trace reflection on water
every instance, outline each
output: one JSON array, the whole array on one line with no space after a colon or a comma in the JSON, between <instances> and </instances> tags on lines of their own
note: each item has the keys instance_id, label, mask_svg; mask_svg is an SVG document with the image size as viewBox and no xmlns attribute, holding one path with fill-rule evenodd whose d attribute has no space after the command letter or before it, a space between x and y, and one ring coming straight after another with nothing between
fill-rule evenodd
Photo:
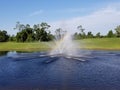
<instances>
[{"instance_id":1,"label":"reflection on water","mask_svg":"<svg viewBox=\"0 0 120 90\"><path fill-rule=\"evenodd\" d=\"M12 56L19 53L33 53L33 51L0 51L0 56L8 55L6 56Z\"/></svg>"},{"instance_id":2,"label":"reflection on water","mask_svg":"<svg viewBox=\"0 0 120 90\"><path fill-rule=\"evenodd\" d=\"M0 51L0 56L6 55L8 52L9 51Z\"/></svg>"}]
</instances>

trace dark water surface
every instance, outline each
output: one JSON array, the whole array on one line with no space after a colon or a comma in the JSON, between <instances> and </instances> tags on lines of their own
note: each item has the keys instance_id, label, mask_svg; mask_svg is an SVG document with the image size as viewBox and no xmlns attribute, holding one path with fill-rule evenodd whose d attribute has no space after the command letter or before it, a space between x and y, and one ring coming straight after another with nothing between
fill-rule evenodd
<instances>
[{"instance_id":1,"label":"dark water surface","mask_svg":"<svg viewBox=\"0 0 120 90\"><path fill-rule=\"evenodd\" d=\"M51 56L47 55L47 52L42 52L22 53L23 52L18 53L14 52L6 52L1 54L3 55L0 55L0 90L120 90L120 52L118 51L91 51L83 50L83 51L79 53L80 57L73 56L71 57L64 55ZM86 55L82 55L82 53L87 53Z\"/></svg>"}]
</instances>

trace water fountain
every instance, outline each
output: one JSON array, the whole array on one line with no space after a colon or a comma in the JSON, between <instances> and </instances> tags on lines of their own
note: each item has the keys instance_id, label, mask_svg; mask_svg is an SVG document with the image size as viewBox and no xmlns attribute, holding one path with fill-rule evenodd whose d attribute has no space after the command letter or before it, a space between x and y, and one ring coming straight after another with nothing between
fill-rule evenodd
<instances>
[{"instance_id":1,"label":"water fountain","mask_svg":"<svg viewBox=\"0 0 120 90\"><path fill-rule=\"evenodd\" d=\"M84 57L88 58L88 56L86 57L86 53L82 54L84 53L81 53L80 55L80 50L78 50L79 45L73 40L73 36L69 33L66 31L61 30L63 29L59 29L54 33L56 33L55 38L54 44L55 42L55 44L52 50L48 55L52 57L63 57L69 59L73 59L82 61L86 61L83 59L82 58ZM82 52L82 49L81 51Z\"/></svg>"},{"instance_id":2,"label":"water fountain","mask_svg":"<svg viewBox=\"0 0 120 90\"><path fill-rule=\"evenodd\" d=\"M66 32L66 33L64 33L64 35L61 38L58 39L56 38L56 41L55 41L55 46L52 51L50 52L50 55L76 55L77 52L76 47L78 46L75 44L75 42L73 42L73 40L72 40L72 35L69 34L69 33ZM56 37L57 37L57 36Z\"/></svg>"}]
</instances>

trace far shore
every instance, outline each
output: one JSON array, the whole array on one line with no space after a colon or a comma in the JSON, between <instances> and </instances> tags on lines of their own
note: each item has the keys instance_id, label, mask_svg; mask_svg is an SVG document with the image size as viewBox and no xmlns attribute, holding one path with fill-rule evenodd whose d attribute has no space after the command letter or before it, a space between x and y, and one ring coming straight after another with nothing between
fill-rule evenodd
<instances>
[{"instance_id":1,"label":"far shore","mask_svg":"<svg viewBox=\"0 0 120 90\"><path fill-rule=\"evenodd\" d=\"M75 47L79 49L94 50L111 50L120 51L120 38L106 38L96 39L92 38L94 39L87 39L79 40L75 40L75 43L77 43L78 47ZM52 50L52 47L53 49L55 45L54 42L24 42L26 43L18 42L1 42L0 45L0 51L48 51Z\"/></svg>"},{"instance_id":2,"label":"far shore","mask_svg":"<svg viewBox=\"0 0 120 90\"><path fill-rule=\"evenodd\" d=\"M35 52L44 51L45 52L53 50L50 48L28 48L26 49L0 49L0 53L2 51L17 51L30 52ZM120 51L120 48L116 49L117 48L113 49L115 48L79 48L77 49L84 50L94 50L107 51Z\"/></svg>"}]
</instances>

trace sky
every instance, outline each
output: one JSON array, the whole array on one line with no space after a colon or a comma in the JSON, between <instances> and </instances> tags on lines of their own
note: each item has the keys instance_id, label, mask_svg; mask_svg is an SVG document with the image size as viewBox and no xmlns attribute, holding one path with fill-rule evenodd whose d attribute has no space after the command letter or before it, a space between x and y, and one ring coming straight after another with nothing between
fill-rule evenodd
<instances>
[{"instance_id":1,"label":"sky","mask_svg":"<svg viewBox=\"0 0 120 90\"><path fill-rule=\"evenodd\" d=\"M18 31L13 29L14 28L17 21L20 21L20 23L25 24L30 24L31 26L34 24L39 24L42 22L46 22L51 25L50 31L51 30L53 33L57 28L61 28L68 31L68 32L75 33L73 32L78 32L77 27L77 26L82 25L85 30L85 32L92 31L94 35L95 34L98 32L100 32L102 34L107 34L108 31L112 29L114 32L114 28L119 25L120 25L120 0L0 0L0 30L5 30L11 35L16 33Z\"/></svg>"}]
</instances>

